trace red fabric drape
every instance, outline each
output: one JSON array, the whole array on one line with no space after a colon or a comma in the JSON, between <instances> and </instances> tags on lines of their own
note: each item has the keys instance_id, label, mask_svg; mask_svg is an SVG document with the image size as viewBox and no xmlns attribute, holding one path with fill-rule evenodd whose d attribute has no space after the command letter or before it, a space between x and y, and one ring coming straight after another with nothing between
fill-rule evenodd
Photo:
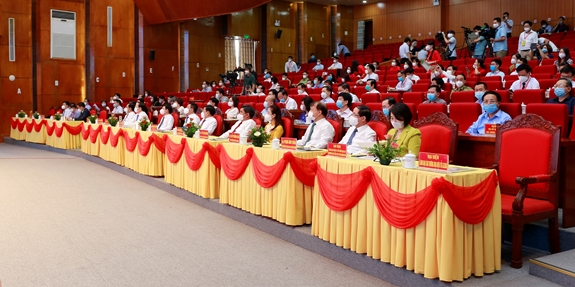
<instances>
[{"instance_id":1,"label":"red fabric drape","mask_svg":"<svg viewBox=\"0 0 575 287\"><path fill-rule=\"evenodd\" d=\"M220 169L221 167L220 153L218 149L215 147L214 147L207 142L204 142L203 144L203 148L206 149L210 158L210 159L215 166L216 168Z\"/></svg>"},{"instance_id":2,"label":"red fabric drape","mask_svg":"<svg viewBox=\"0 0 575 287\"><path fill-rule=\"evenodd\" d=\"M245 155L241 159L235 160L230 157L225 150L221 144L217 148L220 154L221 168L224 173L228 179L232 180L236 180L240 178L244 173L251 159L254 152L252 148L248 148Z\"/></svg>"},{"instance_id":3,"label":"red fabric drape","mask_svg":"<svg viewBox=\"0 0 575 287\"><path fill-rule=\"evenodd\" d=\"M18 126L19 121L17 119L13 118L11 118L11 127L12 129L16 129Z\"/></svg>"},{"instance_id":4,"label":"red fabric drape","mask_svg":"<svg viewBox=\"0 0 575 287\"><path fill-rule=\"evenodd\" d=\"M252 157L252 166L254 177L256 181L260 186L265 188L269 188L275 185L279 180L285 169L287 164L291 162L294 156L291 152L287 152L278 162L270 166L266 165L260 161L257 155Z\"/></svg>"},{"instance_id":5,"label":"red fabric drape","mask_svg":"<svg viewBox=\"0 0 575 287\"><path fill-rule=\"evenodd\" d=\"M170 163L176 163L181 159L184 149L186 145L186 139L182 138L178 144L174 142L168 137L165 143L165 153Z\"/></svg>"},{"instance_id":6,"label":"red fabric drape","mask_svg":"<svg viewBox=\"0 0 575 287\"><path fill-rule=\"evenodd\" d=\"M91 126L86 127L85 124L82 129L81 135L83 140L87 140L90 134Z\"/></svg>"},{"instance_id":7,"label":"red fabric drape","mask_svg":"<svg viewBox=\"0 0 575 287\"><path fill-rule=\"evenodd\" d=\"M133 152L135 149L138 143L139 133L135 133L135 135L132 139L127 133L123 133L123 135L125 143L126 148L129 152Z\"/></svg>"},{"instance_id":8,"label":"red fabric drape","mask_svg":"<svg viewBox=\"0 0 575 287\"><path fill-rule=\"evenodd\" d=\"M95 143L96 143L98 136L102 128L102 126L100 125L94 130L90 124L90 142Z\"/></svg>"},{"instance_id":9,"label":"red fabric drape","mask_svg":"<svg viewBox=\"0 0 575 287\"><path fill-rule=\"evenodd\" d=\"M34 121L33 120L34 129L36 132L40 132L43 126L45 126L47 122L46 120L42 120L38 122Z\"/></svg>"},{"instance_id":10,"label":"red fabric drape","mask_svg":"<svg viewBox=\"0 0 575 287\"><path fill-rule=\"evenodd\" d=\"M24 130L26 123L26 121L25 120L21 122L19 121L18 120L17 127L19 132L25 131Z\"/></svg>"},{"instance_id":11,"label":"red fabric drape","mask_svg":"<svg viewBox=\"0 0 575 287\"><path fill-rule=\"evenodd\" d=\"M26 120L25 122L24 120L26 131L29 133L31 133L33 128L34 123L32 119L30 122Z\"/></svg>"},{"instance_id":12,"label":"red fabric drape","mask_svg":"<svg viewBox=\"0 0 575 287\"><path fill-rule=\"evenodd\" d=\"M110 145L115 148L117 145L121 136L124 137L124 134L122 129L119 129L117 134L114 135L112 130L110 127L109 134L110 134L109 137ZM133 147L132 150L133 152Z\"/></svg>"},{"instance_id":13,"label":"red fabric drape","mask_svg":"<svg viewBox=\"0 0 575 287\"><path fill-rule=\"evenodd\" d=\"M338 174L330 173L316 166L317 170L318 187L325 203L331 210L338 211L348 210L355 206L364 195L371 183L375 203L381 215L392 226L405 229L415 227L425 220L436 205L438 197L442 195L457 217L462 221L469 224L476 224L482 222L492 209L498 180L496 173L492 172L487 178L475 186L467 187L457 186L449 182L442 177L433 179L432 184L421 191L411 194L404 194L394 191L381 180L372 167L350 174Z\"/></svg>"},{"instance_id":14,"label":"red fabric drape","mask_svg":"<svg viewBox=\"0 0 575 287\"><path fill-rule=\"evenodd\" d=\"M154 138L152 136L146 141L145 142L139 134L140 133L135 133L138 135L137 138L138 149L139 153L143 156L147 156L153 143L154 142Z\"/></svg>"},{"instance_id":15,"label":"red fabric drape","mask_svg":"<svg viewBox=\"0 0 575 287\"><path fill-rule=\"evenodd\" d=\"M111 131L112 130L108 127L102 127L102 129L100 131L100 139L101 143L105 145L106 144L108 143L109 138Z\"/></svg>"},{"instance_id":16,"label":"red fabric drape","mask_svg":"<svg viewBox=\"0 0 575 287\"><path fill-rule=\"evenodd\" d=\"M165 153L166 143L166 139L168 139L169 138L167 134L163 134L160 138L158 135L154 134L153 133L150 137L150 139L153 139L153 143L154 145L161 153Z\"/></svg>"},{"instance_id":17,"label":"red fabric drape","mask_svg":"<svg viewBox=\"0 0 575 287\"><path fill-rule=\"evenodd\" d=\"M52 135L54 132L56 125L56 123L52 122L52 127L47 121L46 126L46 131L48 136L52 136Z\"/></svg>"},{"instance_id":18,"label":"red fabric drape","mask_svg":"<svg viewBox=\"0 0 575 287\"><path fill-rule=\"evenodd\" d=\"M205 156L205 154L207 150L205 146L201 146L203 147L196 153L192 152L188 144L185 144L185 157L186 163L190 169L190 170L195 171L196 171L202 166Z\"/></svg>"},{"instance_id":19,"label":"red fabric drape","mask_svg":"<svg viewBox=\"0 0 575 287\"><path fill-rule=\"evenodd\" d=\"M317 158L305 159L294 157L293 158L290 164L291 168L298 180L307 186L314 186L315 175L317 170L311 168L317 164ZM325 157L325 154L321 155Z\"/></svg>"},{"instance_id":20,"label":"red fabric drape","mask_svg":"<svg viewBox=\"0 0 575 287\"><path fill-rule=\"evenodd\" d=\"M74 126L76 127L71 126L64 122L63 127L66 128L67 132L71 134L72 135L78 135L82 130L82 125Z\"/></svg>"}]
</instances>

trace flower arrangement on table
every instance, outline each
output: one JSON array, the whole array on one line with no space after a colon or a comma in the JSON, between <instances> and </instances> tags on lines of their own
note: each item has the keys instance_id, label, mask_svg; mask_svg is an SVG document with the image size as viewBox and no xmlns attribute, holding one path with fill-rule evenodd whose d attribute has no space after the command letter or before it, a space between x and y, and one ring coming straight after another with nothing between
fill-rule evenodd
<instances>
[{"instance_id":1,"label":"flower arrangement on table","mask_svg":"<svg viewBox=\"0 0 575 287\"><path fill-rule=\"evenodd\" d=\"M90 116L86 118L90 121L90 123L94 124L97 123L98 119L98 117L94 115L90 115Z\"/></svg>"},{"instance_id":2,"label":"flower arrangement on table","mask_svg":"<svg viewBox=\"0 0 575 287\"><path fill-rule=\"evenodd\" d=\"M152 124L151 123L149 120L145 119L141 121L138 124L140 127L142 131L147 131L148 127Z\"/></svg>"},{"instance_id":3,"label":"flower arrangement on table","mask_svg":"<svg viewBox=\"0 0 575 287\"><path fill-rule=\"evenodd\" d=\"M111 126L115 127L119 121L117 117L113 116L111 116L108 118L108 122Z\"/></svg>"},{"instance_id":4,"label":"flower arrangement on table","mask_svg":"<svg viewBox=\"0 0 575 287\"><path fill-rule=\"evenodd\" d=\"M249 135L249 138L254 146L258 147L262 147L264 144L268 142L271 136L270 134L266 133L264 128L262 127L257 127L252 129Z\"/></svg>"},{"instance_id":5,"label":"flower arrangement on table","mask_svg":"<svg viewBox=\"0 0 575 287\"><path fill-rule=\"evenodd\" d=\"M378 159L381 165L389 165L392 159L396 158L400 154L400 149L397 143L389 136L385 141L381 142L377 141L372 148L368 148L367 151L376 158Z\"/></svg>"},{"instance_id":6,"label":"flower arrangement on table","mask_svg":"<svg viewBox=\"0 0 575 287\"><path fill-rule=\"evenodd\" d=\"M19 118L24 118L28 115L22 110L20 110L17 115L18 115Z\"/></svg>"},{"instance_id":7,"label":"flower arrangement on table","mask_svg":"<svg viewBox=\"0 0 575 287\"><path fill-rule=\"evenodd\" d=\"M35 119L40 119L40 115L37 111L33 113L32 117Z\"/></svg>"},{"instance_id":8,"label":"flower arrangement on table","mask_svg":"<svg viewBox=\"0 0 575 287\"><path fill-rule=\"evenodd\" d=\"M184 132L187 137L194 137L195 134L201 127L192 122L188 122L190 123L184 124L183 129Z\"/></svg>"},{"instance_id":9,"label":"flower arrangement on table","mask_svg":"<svg viewBox=\"0 0 575 287\"><path fill-rule=\"evenodd\" d=\"M58 113L55 113L54 118L55 120L60 121L62 117L62 114L60 112L56 112Z\"/></svg>"}]
</instances>

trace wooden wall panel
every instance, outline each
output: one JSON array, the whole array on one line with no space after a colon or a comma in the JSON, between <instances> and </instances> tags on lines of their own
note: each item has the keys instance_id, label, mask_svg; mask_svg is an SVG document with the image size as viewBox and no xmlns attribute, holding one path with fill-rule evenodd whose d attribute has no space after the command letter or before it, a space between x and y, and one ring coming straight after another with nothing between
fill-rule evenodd
<instances>
[{"instance_id":1,"label":"wooden wall panel","mask_svg":"<svg viewBox=\"0 0 575 287\"><path fill-rule=\"evenodd\" d=\"M288 56L296 57L296 51L297 47L296 42L296 29L297 5L286 1L279 0L275 0L267 4L267 41L268 45L267 58L267 68L274 72L280 72L284 71L284 66ZM275 33L279 28L283 31L280 39L275 39ZM274 24L275 20L280 20L280 27L275 27Z\"/></svg>"},{"instance_id":2,"label":"wooden wall panel","mask_svg":"<svg viewBox=\"0 0 575 287\"><path fill-rule=\"evenodd\" d=\"M224 37L221 32L223 23L221 17L214 17L212 21L187 21L186 26L189 32L190 42L189 50L190 70L190 78L189 80L191 88L200 88L202 81L217 81L220 79L218 75L224 72L225 67L224 42Z\"/></svg>"},{"instance_id":3,"label":"wooden wall panel","mask_svg":"<svg viewBox=\"0 0 575 287\"><path fill-rule=\"evenodd\" d=\"M179 40L179 23L170 23L155 25L151 25L146 22L144 17L144 39L143 57L144 67L143 71L144 85L144 89L154 92L172 92L179 91L179 50L178 46ZM151 61L149 55L150 50L155 50L155 60ZM174 70L172 72L172 66L174 66ZM149 72L152 67L152 73Z\"/></svg>"},{"instance_id":4,"label":"wooden wall panel","mask_svg":"<svg viewBox=\"0 0 575 287\"><path fill-rule=\"evenodd\" d=\"M338 18L336 22L337 27L336 30L336 42L340 41L350 49L354 47L354 43L356 40L356 31L353 27L354 19L354 11L353 7L349 6L339 5L337 8L337 16ZM347 35L344 34L347 30Z\"/></svg>"},{"instance_id":5,"label":"wooden wall panel","mask_svg":"<svg viewBox=\"0 0 575 287\"><path fill-rule=\"evenodd\" d=\"M330 7L328 6L305 2L304 5L304 15L305 23L303 23L304 27L304 48L303 53L306 57L300 61L306 62L309 54L314 53L317 58L325 58L330 56L331 26L331 20Z\"/></svg>"},{"instance_id":6,"label":"wooden wall panel","mask_svg":"<svg viewBox=\"0 0 575 287\"><path fill-rule=\"evenodd\" d=\"M230 17L230 21L228 27L228 35L233 36L239 36L250 35L251 39L261 40L261 8L255 8L239 12L232 13Z\"/></svg>"}]
</instances>

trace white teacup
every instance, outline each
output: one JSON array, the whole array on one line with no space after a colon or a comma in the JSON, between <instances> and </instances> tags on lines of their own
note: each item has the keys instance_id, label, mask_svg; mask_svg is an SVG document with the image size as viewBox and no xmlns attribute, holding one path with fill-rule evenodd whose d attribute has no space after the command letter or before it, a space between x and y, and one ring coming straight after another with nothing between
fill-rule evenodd
<instances>
[{"instance_id":1,"label":"white teacup","mask_svg":"<svg viewBox=\"0 0 575 287\"><path fill-rule=\"evenodd\" d=\"M415 168L416 166L415 167L416 156L413 154L411 153L407 153L402 159L402 166L405 168Z\"/></svg>"}]
</instances>

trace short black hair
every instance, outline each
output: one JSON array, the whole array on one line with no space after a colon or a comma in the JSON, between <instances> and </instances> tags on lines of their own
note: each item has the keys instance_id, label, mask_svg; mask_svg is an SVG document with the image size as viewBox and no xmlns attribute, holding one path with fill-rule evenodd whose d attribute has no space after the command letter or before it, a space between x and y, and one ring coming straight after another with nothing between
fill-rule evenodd
<instances>
[{"instance_id":1,"label":"short black hair","mask_svg":"<svg viewBox=\"0 0 575 287\"><path fill-rule=\"evenodd\" d=\"M441 87L437 85L430 85L429 88L431 88L435 89L436 93L440 94L441 92Z\"/></svg>"},{"instance_id":2,"label":"short black hair","mask_svg":"<svg viewBox=\"0 0 575 287\"><path fill-rule=\"evenodd\" d=\"M181 98L176 98L175 101L176 102L181 106L183 105L183 99Z\"/></svg>"},{"instance_id":3,"label":"short black hair","mask_svg":"<svg viewBox=\"0 0 575 287\"><path fill-rule=\"evenodd\" d=\"M405 43L410 42L411 42L411 39L408 37L407 36L404 40Z\"/></svg>"},{"instance_id":4,"label":"short black hair","mask_svg":"<svg viewBox=\"0 0 575 287\"><path fill-rule=\"evenodd\" d=\"M520 65L516 68L517 72L524 71L528 73L532 72L531 71L531 67L528 65L526 64L522 64Z\"/></svg>"},{"instance_id":5,"label":"short black hair","mask_svg":"<svg viewBox=\"0 0 575 287\"><path fill-rule=\"evenodd\" d=\"M126 106L132 110L136 109L135 108L135 104L133 101L131 102Z\"/></svg>"},{"instance_id":6,"label":"short black hair","mask_svg":"<svg viewBox=\"0 0 575 287\"><path fill-rule=\"evenodd\" d=\"M278 91L274 89L270 89L269 92L270 92L274 95L275 99L276 97L277 99Z\"/></svg>"},{"instance_id":7,"label":"short black hair","mask_svg":"<svg viewBox=\"0 0 575 287\"><path fill-rule=\"evenodd\" d=\"M233 96L231 99L231 100L233 104L233 106L237 108L239 105L239 97L237 96Z\"/></svg>"},{"instance_id":8,"label":"short black hair","mask_svg":"<svg viewBox=\"0 0 575 287\"><path fill-rule=\"evenodd\" d=\"M493 59L492 62L494 62L499 66L503 65L502 64L502 63L501 59L495 58L497 59Z\"/></svg>"},{"instance_id":9,"label":"short black hair","mask_svg":"<svg viewBox=\"0 0 575 287\"><path fill-rule=\"evenodd\" d=\"M569 73L574 74L574 68L571 66L567 64L567 65L564 66L564 67L560 69L560 73Z\"/></svg>"},{"instance_id":10,"label":"short black hair","mask_svg":"<svg viewBox=\"0 0 575 287\"><path fill-rule=\"evenodd\" d=\"M473 86L475 87L479 85L483 85L485 90L486 88L487 90L487 84L484 82L478 82Z\"/></svg>"},{"instance_id":11,"label":"short black hair","mask_svg":"<svg viewBox=\"0 0 575 287\"><path fill-rule=\"evenodd\" d=\"M331 86L325 86L321 89L325 89L330 92L330 95L333 91Z\"/></svg>"},{"instance_id":12,"label":"short black hair","mask_svg":"<svg viewBox=\"0 0 575 287\"><path fill-rule=\"evenodd\" d=\"M215 104L214 105L214 106L218 106L219 102L219 100L217 98L213 97L208 100L210 101Z\"/></svg>"},{"instance_id":13,"label":"short black hair","mask_svg":"<svg viewBox=\"0 0 575 287\"><path fill-rule=\"evenodd\" d=\"M395 104L391 107L390 112L396 119L404 122L404 127L410 124L413 117L411 110L406 104L402 103L399 103Z\"/></svg>"},{"instance_id":14,"label":"short black hair","mask_svg":"<svg viewBox=\"0 0 575 287\"><path fill-rule=\"evenodd\" d=\"M547 21L545 20L543 20L539 23L542 25L546 25L547 23Z\"/></svg>"},{"instance_id":15,"label":"short black hair","mask_svg":"<svg viewBox=\"0 0 575 287\"><path fill-rule=\"evenodd\" d=\"M215 107L208 105L204 107L204 111L205 110L209 112L211 116L215 115L216 112Z\"/></svg>"},{"instance_id":16,"label":"short black hair","mask_svg":"<svg viewBox=\"0 0 575 287\"><path fill-rule=\"evenodd\" d=\"M306 84L302 83L299 83L297 86L301 87L305 92L306 89Z\"/></svg>"},{"instance_id":17,"label":"short black hair","mask_svg":"<svg viewBox=\"0 0 575 287\"><path fill-rule=\"evenodd\" d=\"M350 87L347 83L344 83L338 86L343 88L341 89L348 90L349 92Z\"/></svg>"},{"instance_id":18,"label":"short black hair","mask_svg":"<svg viewBox=\"0 0 575 287\"><path fill-rule=\"evenodd\" d=\"M499 17L496 17L492 20L498 21L496 22L501 23L501 18Z\"/></svg>"},{"instance_id":19,"label":"short black hair","mask_svg":"<svg viewBox=\"0 0 575 287\"><path fill-rule=\"evenodd\" d=\"M80 107L85 107L85 106L84 102L80 102L76 105Z\"/></svg>"},{"instance_id":20,"label":"short black hair","mask_svg":"<svg viewBox=\"0 0 575 287\"><path fill-rule=\"evenodd\" d=\"M361 117L365 117L365 121L367 122L371 121L371 110L366 106L360 106L356 108L358 109L357 114Z\"/></svg>"},{"instance_id":21,"label":"short black hair","mask_svg":"<svg viewBox=\"0 0 575 287\"><path fill-rule=\"evenodd\" d=\"M352 96L348 93L347 93L343 92L345 93L340 93L339 92L338 97L342 97L343 99L343 101L347 101L347 104L348 108L351 108L352 100L353 100Z\"/></svg>"},{"instance_id":22,"label":"short black hair","mask_svg":"<svg viewBox=\"0 0 575 287\"><path fill-rule=\"evenodd\" d=\"M190 102L190 106L193 111L193 113L196 113L198 110L198 105L196 103L192 102L191 104Z\"/></svg>"},{"instance_id":23,"label":"short black hair","mask_svg":"<svg viewBox=\"0 0 575 287\"><path fill-rule=\"evenodd\" d=\"M371 87L372 85L374 89L377 88L377 83L374 79L371 79L367 80L367 83L371 85Z\"/></svg>"},{"instance_id":24,"label":"short black hair","mask_svg":"<svg viewBox=\"0 0 575 287\"><path fill-rule=\"evenodd\" d=\"M529 24L529 26L532 26L534 24L530 21L529 20L522 22L525 24Z\"/></svg>"},{"instance_id":25,"label":"short black hair","mask_svg":"<svg viewBox=\"0 0 575 287\"><path fill-rule=\"evenodd\" d=\"M370 69L371 71L375 71L375 69L374 65L370 64L369 63L366 67Z\"/></svg>"},{"instance_id":26,"label":"short black hair","mask_svg":"<svg viewBox=\"0 0 575 287\"><path fill-rule=\"evenodd\" d=\"M482 30L481 26L477 25L472 29L476 31L478 30Z\"/></svg>"},{"instance_id":27,"label":"short black hair","mask_svg":"<svg viewBox=\"0 0 575 287\"><path fill-rule=\"evenodd\" d=\"M501 102L502 100L501 96L498 92L491 90L489 90L485 92L482 98L482 102L483 101L486 95L495 95L497 99L498 102Z\"/></svg>"},{"instance_id":28,"label":"short black hair","mask_svg":"<svg viewBox=\"0 0 575 287\"><path fill-rule=\"evenodd\" d=\"M305 97L304 97L302 101L306 109L306 111L309 111L310 110L310 106L313 102L313 99L311 97L307 96Z\"/></svg>"},{"instance_id":29,"label":"short black hair","mask_svg":"<svg viewBox=\"0 0 575 287\"><path fill-rule=\"evenodd\" d=\"M64 104L68 106L70 105L70 102L68 101L63 101Z\"/></svg>"},{"instance_id":30,"label":"short black hair","mask_svg":"<svg viewBox=\"0 0 575 287\"><path fill-rule=\"evenodd\" d=\"M389 97L385 98L382 102L387 100L388 101L388 105L395 105L397 102L395 98L393 97Z\"/></svg>"},{"instance_id":31,"label":"short black hair","mask_svg":"<svg viewBox=\"0 0 575 287\"><path fill-rule=\"evenodd\" d=\"M254 117L255 113L255 112L254 108L250 105L244 105L240 108L244 110L244 112L248 114L250 119Z\"/></svg>"},{"instance_id":32,"label":"short black hair","mask_svg":"<svg viewBox=\"0 0 575 287\"><path fill-rule=\"evenodd\" d=\"M310 106L315 106L318 111L319 109L324 117L327 116L328 109L324 103L320 101L315 101L317 102L313 102Z\"/></svg>"},{"instance_id":33,"label":"short black hair","mask_svg":"<svg viewBox=\"0 0 575 287\"><path fill-rule=\"evenodd\" d=\"M405 69L405 73L408 74L412 74L414 73L414 69L412 67L408 67L410 68Z\"/></svg>"},{"instance_id":34,"label":"short black hair","mask_svg":"<svg viewBox=\"0 0 575 287\"><path fill-rule=\"evenodd\" d=\"M283 95L288 95L288 92L284 89L280 89L282 90L279 90L278 94L281 93Z\"/></svg>"},{"instance_id":35,"label":"short black hair","mask_svg":"<svg viewBox=\"0 0 575 287\"><path fill-rule=\"evenodd\" d=\"M439 86L442 90L444 85L445 84L442 78L440 77L436 77L431 80L434 81L435 81L438 87Z\"/></svg>"},{"instance_id":36,"label":"short black hair","mask_svg":"<svg viewBox=\"0 0 575 287\"><path fill-rule=\"evenodd\" d=\"M169 103L165 103L164 106L165 110L166 108L170 114L173 112L173 108L172 107Z\"/></svg>"},{"instance_id":37,"label":"short black hair","mask_svg":"<svg viewBox=\"0 0 575 287\"><path fill-rule=\"evenodd\" d=\"M509 12L504 12L503 15L509 15Z\"/></svg>"}]
</instances>

